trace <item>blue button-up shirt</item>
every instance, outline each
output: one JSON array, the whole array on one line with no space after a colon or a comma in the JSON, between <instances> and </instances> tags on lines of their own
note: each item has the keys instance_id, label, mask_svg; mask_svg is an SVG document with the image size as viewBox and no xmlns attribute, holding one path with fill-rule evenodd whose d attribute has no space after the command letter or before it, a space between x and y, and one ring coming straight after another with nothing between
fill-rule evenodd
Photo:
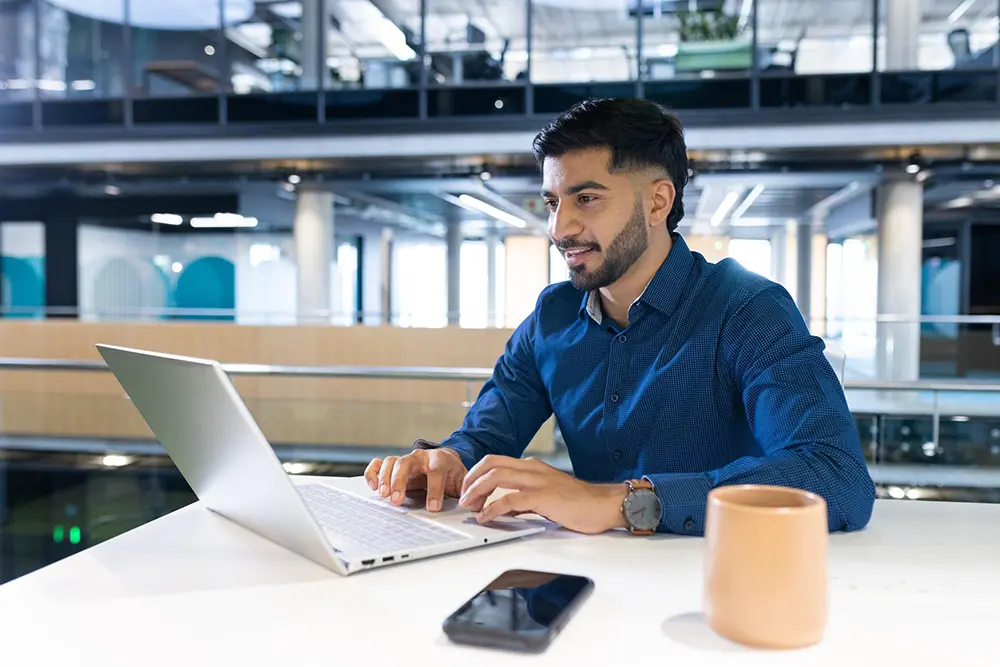
<instances>
[{"instance_id":1,"label":"blue button-up shirt","mask_svg":"<svg viewBox=\"0 0 1000 667\"><path fill-rule=\"evenodd\" d=\"M599 301L563 282L544 289L532 314L517 328L461 427L441 445L455 449L469 468L488 453L519 457L542 424L554 413L578 478L592 482L617 482L647 476L664 506L660 531L695 535L704 532L707 495L713 487L735 484L769 484L807 489L826 498L830 530L856 530L867 525L875 499L874 487L864 460L856 428L839 381L824 354L824 341L810 335L788 291L727 259L712 265L675 234L672 250L639 299L629 308L629 325L623 329L600 314Z\"/></svg>"}]
</instances>

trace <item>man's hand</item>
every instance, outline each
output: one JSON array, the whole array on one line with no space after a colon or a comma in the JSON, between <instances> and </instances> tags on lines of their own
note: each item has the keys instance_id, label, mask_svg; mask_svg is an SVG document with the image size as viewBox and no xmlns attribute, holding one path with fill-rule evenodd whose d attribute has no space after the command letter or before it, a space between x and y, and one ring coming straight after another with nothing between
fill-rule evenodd
<instances>
[{"instance_id":1,"label":"man's hand","mask_svg":"<svg viewBox=\"0 0 1000 667\"><path fill-rule=\"evenodd\" d=\"M629 490L625 484L598 485L581 481L536 459L524 460L492 455L484 458L466 475L461 491L460 505L477 512L477 521L484 523L506 514L535 513L577 532L595 534L626 525L620 508ZM513 490L484 508L487 499L498 488Z\"/></svg>"},{"instance_id":2,"label":"man's hand","mask_svg":"<svg viewBox=\"0 0 1000 667\"><path fill-rule=\"evenodd\" d=\"M468 471L455 450L442 448L430 450L417 450L400 457L390 456L383 459L373 459L366 469L365 477L369 487L383 498L391 498L391 503L397 506L402 504L408 490L426 489L426 508L430 511L441 511L444 495L458 497L463 479Z\"/></svg>"}]
</instances>

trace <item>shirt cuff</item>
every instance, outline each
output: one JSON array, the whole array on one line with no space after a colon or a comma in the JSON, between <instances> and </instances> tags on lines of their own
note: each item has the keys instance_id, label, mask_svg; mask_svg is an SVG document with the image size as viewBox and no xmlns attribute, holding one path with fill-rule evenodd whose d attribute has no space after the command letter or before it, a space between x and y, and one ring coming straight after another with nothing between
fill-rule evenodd
<instances>
[{"instance_id":1,"label":"shirt cuff","mask_svg":"<svg viewBox=\"0 0 1000 667\"><path fill-rule=\"evenodd\" d=\"M421 439L416 441L413 446L413 450L423 449L424 450L444 448L451 449L457 453L468 471L477 463L480 458L475 451L474 447L471 443L465 442L456 437L452 437L439 444Z\"/></svg>"},{"instance_id":2,"label":"shirt cuff","mask_svg":"<svg viewBox=\"0 0 1000 667\"><path fill-rule=\"evenodd\" d=\"M652 483L662 506L662 514L659 531L685 535L699 536L704 534L707 497L713 486L707 473L670 473L649 475L645 477Z\"/></svg>"}]
</instances>

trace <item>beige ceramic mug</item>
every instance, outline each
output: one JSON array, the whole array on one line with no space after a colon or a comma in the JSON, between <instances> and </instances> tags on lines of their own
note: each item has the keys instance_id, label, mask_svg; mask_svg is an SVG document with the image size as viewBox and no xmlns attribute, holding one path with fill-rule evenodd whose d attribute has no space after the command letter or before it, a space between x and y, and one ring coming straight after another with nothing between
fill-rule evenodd
<instances>
[{"instance_id":1,"label":"beige ceramic mug","mask_svg":"<svg viewBox=\"0 0 1000 667\"><path fill-rule=\"evenodd\" d=\"M800 648L817 643L822 637L827 618L827 560L828 538L827 508L823 498L813 493L784 487L747 485L721 487L709 492L705 533L705 613L710 627L725 638L750 646L779 649Z\"/></svg>"}]
</instances>

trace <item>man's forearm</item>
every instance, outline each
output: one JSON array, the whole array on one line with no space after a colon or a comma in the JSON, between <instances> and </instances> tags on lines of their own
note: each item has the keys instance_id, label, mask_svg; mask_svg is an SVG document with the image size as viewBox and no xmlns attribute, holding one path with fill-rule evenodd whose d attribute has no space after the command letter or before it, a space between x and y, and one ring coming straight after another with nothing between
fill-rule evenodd
<instances>
[{"instance_id":1,"label":"man's forearm","mask_svg":"<svg viewBox=\"0 0 1000 667\"><path fill-rule=\"evenodd\" d=\"M660 531L691 535L703 535L708 494L714 487L735 484L779 485L807 490L822 496L827 502L830 531L862 529L870 518L875 496L872 482L864 463L836 448L822 445L811 445L781 451L766 457L743 457L720 469L701 473L648 474L664 507Z\"/></svg>"}]
</instances>

